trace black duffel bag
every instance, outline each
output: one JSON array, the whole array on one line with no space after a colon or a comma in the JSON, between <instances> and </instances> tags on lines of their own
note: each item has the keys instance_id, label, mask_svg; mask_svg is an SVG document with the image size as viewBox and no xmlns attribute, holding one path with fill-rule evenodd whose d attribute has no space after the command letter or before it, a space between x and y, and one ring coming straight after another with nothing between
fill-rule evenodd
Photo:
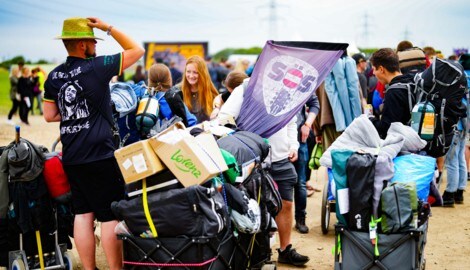
<instances>
[{"instance_id":1,"label":"black duffel bag","mask_svg":"<svg viewBox=\"0 0 470 270\"><path fill-rule=\"evenodd\" d=\"M204 236L211 237L216 235L224 229L226 222L226 215L227 211L225 205L222 195L212 188L208 188L201 186L192 186L187 188L175 189L163 192L156 192L148 194L148 208L159 237L174 237L183 235L188 236ZM143 201L142 197L137 197L130 200L122 200L118 202L113 202L111 208L117 219L125 221L132 234L137 235L152 235L151 230L144 213Z\"/></svg>"}]
</instances>

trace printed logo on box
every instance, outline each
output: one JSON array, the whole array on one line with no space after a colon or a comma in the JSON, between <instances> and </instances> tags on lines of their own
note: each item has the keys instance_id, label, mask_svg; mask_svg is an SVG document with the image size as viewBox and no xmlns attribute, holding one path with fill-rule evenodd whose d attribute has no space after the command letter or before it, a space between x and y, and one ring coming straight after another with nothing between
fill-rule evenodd
<instances>
[{"instance_id":1,"label":"printed logo on box","mask_svg":"<svg viewBox=\"0 0 470 270\"><path fill-rule=\"evenodd\" d=\"M180 170L184 172L190 172L194 177L199 178L200 175L201 177L201 171L197 169L194 163L191 158L187 158L182 155L180 149L179 149L171 156L171 160L175 160L175 166Z\"/></svg>"}]
</instances>

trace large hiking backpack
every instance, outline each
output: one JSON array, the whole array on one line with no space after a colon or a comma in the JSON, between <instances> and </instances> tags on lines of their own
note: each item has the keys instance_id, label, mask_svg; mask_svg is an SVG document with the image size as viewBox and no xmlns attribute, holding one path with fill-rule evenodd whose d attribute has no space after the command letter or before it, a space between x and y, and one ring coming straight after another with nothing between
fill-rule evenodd
<instances>
[{"instance_id":1,"label":"large hiking backpack","mask_svg":"<svg viewBox=\"0 0 470 270\"><path fill-rule=\"evenodd\" d=\"M460 119L467 117L466 106L461 102L467 91L467 82L463 68L458 62L436 58L429 68L422 72L415 75L415 91L416 103L424 102L425 104L430 103L434 106L436 117L434 135L427 145L424 149L429 156L438 157L445 155L450 147L457 124Z\"/></svg>"},{"instance_id":2,"label":"large hiking backpack","mask_svg":"<svg viewBox=\"0 0 470 270\"><path fill-rule=\"evenodd\" d=\"M399 60L399 66L402 73L415 73L424 71L426 67L426 58L425 54L420 48L414 47L412 48L398 52L397 53Z\"/></svg>"}]
</instances>

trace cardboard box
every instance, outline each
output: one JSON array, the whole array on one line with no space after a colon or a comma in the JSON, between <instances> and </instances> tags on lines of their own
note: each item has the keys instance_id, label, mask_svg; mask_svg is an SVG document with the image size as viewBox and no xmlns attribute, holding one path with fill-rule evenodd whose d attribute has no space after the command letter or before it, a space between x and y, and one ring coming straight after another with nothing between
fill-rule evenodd
<instances>
[{"instance_id":1,"label":"cardboard box","mask_svg":"<svg viewBox=\"0 0 470 270\"><path fill-rule=\"evenodd\" d=\"M159 192L182 187L182 185L170 171L166 169L152 176L146 177L146 183L147 189L146 187L148 193L155 192ZM126 192L129 197L140 195L143 193L142 188L142 179L134 182L126 184Z\"/></svg>"},{"instance_id":2,"label":"cardboard box","mask_svg":"<svg viewBox=\"0 0 470 270\"><path fill-rule=\"evenodd\" d=\"M190 130L194 128L199 128L205 131L208 131L217 136L224 136L234 132L234 130L224 126L227 125L235 127L236 127L236 123L233 117L234 116L222 116L224 117L219 117L210 121L205 121L203 122L188 128L186 129Z\"/></svg>"},{"instance_id":3,"label":"cardboard box","mask_svg":"<svg viewBox=\"0 0 470 270\"><path fill-rule=\"evenodd\" d=\"M218 125L223 126L228 125L232 126L236 126L236 123L233 116L232 116L226 115L228 116L219 116L215 119L210 122L212 122L216 123Z\"/></svg>"},{"instance_id":4,"label":"cardboard box","mask_svg":"<svg viewBox=\"0 0 470 270\"><path fill-rule=\"evenodd\" d=\"M142 140L119 149L114 152L116 158L120 169L126 183L137 181L161 171L166 168L160 160L151 147L148 140Z\"/></svg>"},{"instance_id":5,"label":"cardboard box","mask_svg":"<svg viewBox=\"0 0 470 270\"><path fill-rule=\"evenodd\" d=\"M203 183L224 171L228 169L224 159L216 142L212 134L208 133L202 133L196 137L191 136L182 123L176 123L159 134L149 139L150 144L159 157L182 184L186 187Z\"/></svg>"}]
</instances>

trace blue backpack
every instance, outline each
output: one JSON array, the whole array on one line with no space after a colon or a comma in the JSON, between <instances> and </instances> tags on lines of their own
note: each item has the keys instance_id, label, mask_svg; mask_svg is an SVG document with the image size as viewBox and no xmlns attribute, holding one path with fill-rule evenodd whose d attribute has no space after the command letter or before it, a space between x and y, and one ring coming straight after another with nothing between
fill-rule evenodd
<instances>
[{"instance_id":1,"label":"blue backpack","mask_svg":"<svg viewBox=\"0 0 470 270\"><path fill-rule=\"evenodd\" d=\"M168 120L172 118L174 114L164 96L165 92L159 92L152 97L158 100L158 111L154 114L158 114L158 118L152 118L152 112L148 112L144 119L138 119L138 120L146 123L142 126L137 123L136 118L137 108L132 112L123 117L117 119L117 121L121 138L124 146L138 141L149 133L150 129L158 123L158 119L163 120L164 119ZM147 87L143 81L136 84L130 84L134 91L139 101L147 97L149 97L147 93ZM188 124L188 127L193 126L197 123L197 119L188 109L186 105L184 105Z\"/></svg>"}]
</instances>

